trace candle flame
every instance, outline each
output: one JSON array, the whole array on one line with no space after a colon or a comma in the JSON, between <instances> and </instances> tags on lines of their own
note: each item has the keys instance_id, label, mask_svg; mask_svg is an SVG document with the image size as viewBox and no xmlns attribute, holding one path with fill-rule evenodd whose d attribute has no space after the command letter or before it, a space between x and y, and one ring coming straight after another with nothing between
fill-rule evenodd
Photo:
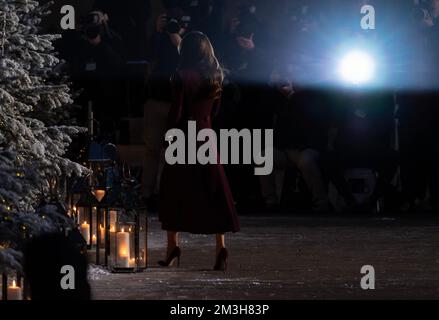
<instances>
[{"instance_id":1,"label":"candle flame","mask_svg":"<svg viewBox=\"0 0 439 320\"><path fill-rule=\"evenodd\" d=\"M14 280L13 279L12 287L14 288L18 287L16 285L16 281Z\"/></svg>"},{"instance_id":2,"label":"candle flame","mask_svg":"<svg viewBox=\"0 0 439 320\"><path fill-rule=\"evenodd\" d=\"M122 228L121 230L122 234L124 232L124 228Z\"/></svg>"},{"instance_id":3,"label":"candle flame","mask_svg":"<svg viewBox=\"0 0 439 320\"><path fill-rule=\"evenodd\" d=\"M83 226L86 226L87 225L87 221L84 221Z\"/></svg>"},{"instance_id":4,"label":"candle flame","mask_svg":"<svg viewBox=\"0 0 439 320\"><path fill-rule=\"evenodd\" d=\"M110 232L115 232L116 230L115 231L115 226L111 226L110 228Z\"/></svg>"}]
</instances>

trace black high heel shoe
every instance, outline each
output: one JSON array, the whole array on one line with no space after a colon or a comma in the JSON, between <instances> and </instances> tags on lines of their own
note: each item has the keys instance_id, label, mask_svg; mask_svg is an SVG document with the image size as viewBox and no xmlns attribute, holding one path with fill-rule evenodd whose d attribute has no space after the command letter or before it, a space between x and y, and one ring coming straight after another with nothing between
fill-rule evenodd
<instances>
[{"instance_id":1,"label":"black high heel shoe","mask_svg":"<svg viewBox=\"0 0 439 320\"><path fill-rule=\"evenodd\" d=\"M163 267L168 267L173 263L176 258L177 260L177 264L178 268L180 265L180 261L181 251L179 247L177 245L172 251L165 261L159 261L158 264Z\"/></svg>"},{"instance_id":2,"label":"black high heel shoe","mask_svg":"<svg viewBox=\"0 0 439 320\"><path fill-rule=\"evenodd\" d=\"M228 263L228 252L226 248L222 248L219 253L217 257L216 263L214 267L214 270L217 271L222 271L226 272Z\"/></svg>"}]
</instances>

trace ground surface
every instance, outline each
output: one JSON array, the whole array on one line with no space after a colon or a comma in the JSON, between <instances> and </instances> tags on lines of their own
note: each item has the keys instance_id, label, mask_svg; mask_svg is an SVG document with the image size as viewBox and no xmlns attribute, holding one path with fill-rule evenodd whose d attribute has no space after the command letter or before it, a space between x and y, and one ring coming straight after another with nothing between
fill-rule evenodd
<instances>
[{"instance_id":1,"label":"ground surface","mask_svg":"<svg viewBox=\"0 0 439 320\"><path fill-rule=\"evenodd\" d=\"M214 240L212 236L182 235L182 255L180 268L159 268L155 262L163 257L165 238L156 217L151 217L150 230L149 269L143 273L102 275L91 281L94 299L287 299L439 299L439 219L434 217L419 217L414 215L406 218L361 217L265 217L257 216L241 218L242 229L240 233L228 235L227 240L230 253L229 269L226 274L211 271L214 261ZM365 265L372 265L376 272L376 290L363 291L360 286L360 268Z\"/></svg>"}]
</instances>

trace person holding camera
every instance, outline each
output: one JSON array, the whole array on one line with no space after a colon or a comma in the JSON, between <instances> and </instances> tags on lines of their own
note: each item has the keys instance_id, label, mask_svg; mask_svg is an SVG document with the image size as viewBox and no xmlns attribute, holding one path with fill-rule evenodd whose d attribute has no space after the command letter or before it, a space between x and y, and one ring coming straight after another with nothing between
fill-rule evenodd
<instances>
[{"instance_id":1,"label":"person holding camera","mask_svg":"<svg viewBox=\"0 0 439 320\"><path fill-rule=\"evenodd\" d=\"M121 72L124 61L124 56L121 49L123 46L120 37L108 27L109 16L100 11L92 11L81 19L81 37L77 46L77 52L70 61L72 78L77 89L83 91L79 99L79 104L85 107L92 101L95 118L99 124L98 129L98 134L105 139L114 139L114 134L118 124L115 121L118 117L120 107L122 103L122 95ZM83 112L85 118L86 111Z\"/></svg>"},{"instance_id":2,"label":"person holding camera","mask_svg":"<svg viewBox=\"0 0 439 320\"><path fill-rule=\"evenodd\" d=\"M103 11L97 10L93 10L81 19L82 29L85 38L90 45L96 46L102 43L108 44L114 50L122 57L125 57L124 50L124 44L122 39L119 34L112 29L109 24L110 19L108 14Z\"/></svg>"},{"instance_id":3,"label":"person holding camera","mask_svg":"<svg viewBox=\"0 0 439 320\"><path fill-rule=\"evenodd\" d=\"M256 5L244 5L239 7L239 12L237 16L231 19L227 33L225 37L224 50L224 63L228 69L232 72L233 77L242 84L247 84L261 79L262 73L264 73L264 80L268 79L271 70L264 68L269 60L266 50L267 43L266 28L259 20L256 15Z\"/></svg>"},{"instance_id":4,"label":"person holding camera","mask_svg":"<svg viewBox=\"0 0 439 320\"><path fill-rule=\"evenodd\" d=\"M96 0L93 6L94 10L105 12L110 15L112 21L109 21L109 25L120 35L124 42L127 57L131 60L143 59L146 53L148 24L151 12L151 0L131 0L129 5L119 0Z\"/></svg>"},{"instance_id":5,"label":"person holding camera","mask_svg":"<svg viewBox=\"0 0 439 320\"><path fill-rule=\"evenodd\" d=\"M163 1L167 11L156 19L156 24L155 31L151 38L149 58L152 64L152 70L148 81L147 94L147 99L144 108L144 132L145 154L143 177L143 195L148 205L150 210L155 210L161 173L164 165L164 157L162 153L163 138L166 132L166 126L168 114L170 109L172 96L170 80L176 69L179 61L179 48L182 38L186 31L185 14L182 8L172 1Z\"/></svg>"}]
</instances>

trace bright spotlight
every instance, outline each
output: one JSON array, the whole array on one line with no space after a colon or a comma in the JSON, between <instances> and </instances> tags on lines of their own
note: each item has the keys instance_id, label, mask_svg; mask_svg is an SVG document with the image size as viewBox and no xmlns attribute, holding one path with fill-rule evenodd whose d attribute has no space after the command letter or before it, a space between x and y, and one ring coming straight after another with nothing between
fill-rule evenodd
<instances>
[{"instance_id":1,"label":"bright spotlight","mask_svg":"<svg viewBox=\"0 0 439 320\"><path fill-rule=\"evenodd\" d=\"M364 84L371 81L374 76L375 72L375 64L373 59L371 56L364 52L356 50L357 51L352 51L345 55L340 62L339 67L339 74L343 81L353 84L357 85Z\"/></svg>"}]
</instances>

